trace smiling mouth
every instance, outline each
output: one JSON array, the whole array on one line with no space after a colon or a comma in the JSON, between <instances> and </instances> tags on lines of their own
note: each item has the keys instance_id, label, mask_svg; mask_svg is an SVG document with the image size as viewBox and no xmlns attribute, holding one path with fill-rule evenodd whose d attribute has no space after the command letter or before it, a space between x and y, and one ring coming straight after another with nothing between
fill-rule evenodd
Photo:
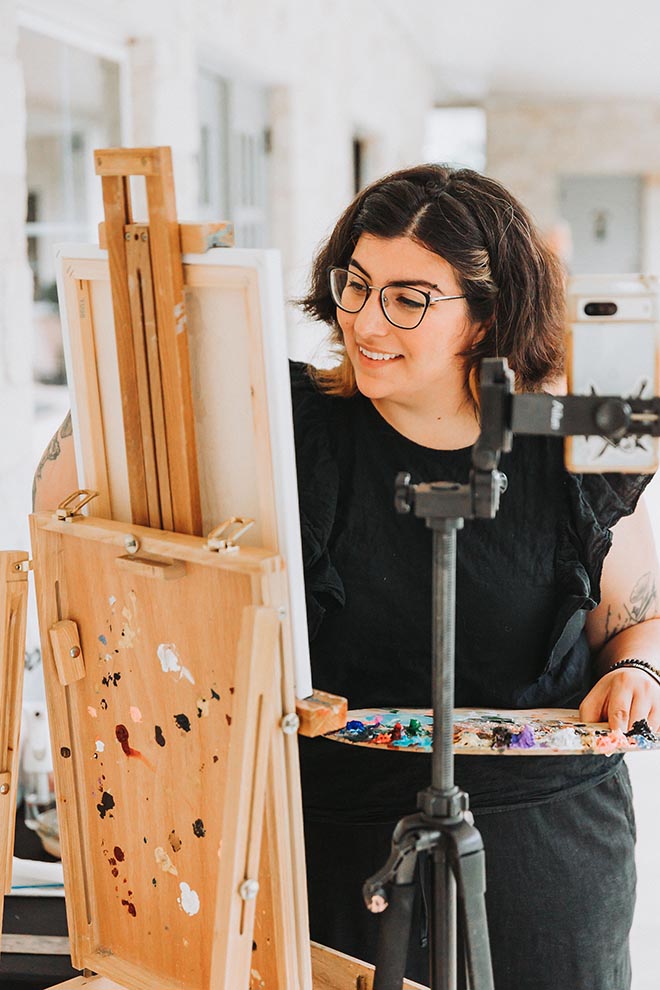
<instances>
[{"instance_id":1,"label":"smiling mouth","mask_svg":"<svg viewBox=\"0 0 660 990\"><path fill-rule=\"evenodd\" d=\"M358 344L358 349L361 354L374 361L390 361L402 357L401 354L378 352L372 352L363 347Z\"/></svg>"}]
</instances>

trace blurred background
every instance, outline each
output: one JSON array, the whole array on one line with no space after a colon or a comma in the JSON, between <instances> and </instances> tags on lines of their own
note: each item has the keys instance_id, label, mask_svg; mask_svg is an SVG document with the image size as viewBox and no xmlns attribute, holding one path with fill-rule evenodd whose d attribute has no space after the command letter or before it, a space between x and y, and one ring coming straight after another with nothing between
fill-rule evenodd
<instances>
[{"instance_id":1,"label":"blurred background","mask_svg":"<svg viewBox=\"0 0 660 990\"><path fill-rule=\"evenodd\" d=\"M286 296L293 299L303 292L313 252L355 192L385 171L427 160L467 165L499 179L526 204L572 273L660 272L660 5L651 0L622 5L611 0L560 1L536 7L525 0L477 0L458 6L434 0L333 0L129 0L0 0L0 218L0 548L26 547L32 477L41 452L68 408L52 249L59 242L95 242L102 210L100 181L93 174L92 149L111 146L172 145L179 219L191 221L230 219L235 225L237 246L274 246L282 252ZM660 915L652 883L660 877L660 856L651 837L660 809L657 793L658 757L652 754L629 759L636 785L643 886L635 929L635 990L655 989L660 962ZM292 305L287 315L291 357L324 361L322 329L308 325ZM28 639L26 698L39 700L40 645L32 622ZM655 481L649 499L660 534L660 491Z\"/></svg>"}]
</instances>

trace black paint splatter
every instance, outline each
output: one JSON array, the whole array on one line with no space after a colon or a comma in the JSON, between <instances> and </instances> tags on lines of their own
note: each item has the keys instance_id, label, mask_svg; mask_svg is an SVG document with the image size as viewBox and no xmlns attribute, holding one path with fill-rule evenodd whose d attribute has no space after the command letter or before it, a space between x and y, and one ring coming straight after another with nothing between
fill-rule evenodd
<instances>
[{"instance_id":1,"label":"black paint splatter","mask_svg":"<svg viewBox=\"0 0 660 990\"><path fill-rule=\"evenodd\" d=\"M61 747L60 752L61 756L64 758L70 758L71 756L71 750L67 747Z\"/></svg>"},{"instance_id":2,"label":"black paint splatter","mask_svg":"<svg viewBox=\"0 0 660 990\"><path fill-rule=\"evenodd\" d=\"M113 796L108 792L104 792L101 799L101 803L97 805L97 809L101 818L104 819L109 811L115 807L115 802Z\"/></svg>"},{"instance_id":3,"label":"black paint splatter","mask_svg":"<svg viewBox=\"0 0 660 990\"><path fill-rule=\"evenodd\" d=\"M492 748L507 748L511 742L512 732L509 728L502 726L495 726L492 731L492 740L491 744Z\"/></svg>"},{"instance_id":4,"label":"black paint splatter","mask_svg":"<svg viewBox=\"0 0 660 990\"><path fill-rule=\"evenodd\" d=\"M106 686L116 686L118 682L121 678L121 673L117 672L116 673L107 675L102 678L102 683Z\"/></svg>"},{"instance_id":5,"label":"black paint splatter","mask_svg":"<svg viewBox=\"0 0 660 990\"><path fill-rule=\"evenodd\" d=\"M152 880L152 884L155 888L157 885L157 881L155 877L153 877Z\"/></svg>"},{"instance_id":6,"label":"black paint splatter","mask_svg":"<svg viewBox=\"0 0 660 990\"><path fill-rule=\"evenodd\" d=\"M107 702L105 699L101 699L100 704L101 709L106 710L107 710L108 706Z\"/></svg>"},{"instance_id":7,"label":"black paint splatter","mask_svg":"<svg viewBox=\"0 0 660 990\"><path fill-rule=\"evenodd\" d=\"M204 837L206 833L203 820L199 818L194 821L192 826L194 834L198 837Z\"/></svg>"},{"instance_id":8,"label":"black paint splatter","mask_svg":"<svg viewBox=\"0 0 660 990\"><path fill-rule=\"evenodd\" d=\"M200 718L204 716L204 710L203 706L206 702L206 698L202 698L198 701L197 708L197 717Z\"/></svg>"},{"instance_id":9,"label":"black paint splatter","mask_svg":"<svg viewBox=\"0 0 660 990\"><path fill-rule=\"evenodd\" d=\"M162 729L159 725L155 725L155 740L159 746L164 747L166 743L166 741L163 735Z\"/></svg>"},{"instance_id":10,"label":"black paint splatter","mask_svg":"<svg viewBox=\"0 0 660 990\"><path fill-rule=\"evenodd\" d=\"M213 762L216 763L218 762L219 758L217 754L213 756Z\"/></svg>"},{"instance_id":11,"label":"black paint splatter","mask_svg":"<svg viewBox=\"0 0 660 990\"><path fill-rule=\"evenodd\" d=\"M178 727L184 731L189 732L191 728L190 721L188 717L185 714L181 713L174 716L175 721Z\"/></svg>"},{"instance_id":12,"label":"black paint splatter","mask_svg":"<svg viewBox=\"0 0 660 990\"><path fill-rule=\"evenodd\" d=\"M220 696L212 687L211 692L211 697L215 700L220 700Z\"/></svg>"},{"instance_id":13,"label":"black paint splatter","mask_svg":"<svg viewBox=\"0 0 660 990\"><path fill-rule=\"evenodd\" d=\"M657 741L657 736L652 730L646 719L642 719L634 722L632 727L629 731L625 733L626 738L637 735L652 742Z\"/></svg>"}]
</instances>

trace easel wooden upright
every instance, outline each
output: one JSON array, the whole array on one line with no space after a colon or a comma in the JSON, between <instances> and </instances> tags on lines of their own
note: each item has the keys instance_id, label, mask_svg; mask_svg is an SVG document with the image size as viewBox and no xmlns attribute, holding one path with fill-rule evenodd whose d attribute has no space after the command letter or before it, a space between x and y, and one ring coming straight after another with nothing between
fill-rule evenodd
<instances>
[{"instance_id":1,"label":"easel wooden upright","mask_svg":"<svg viewBox=\"0 0 660 990\"><path fill-rule=\"evenodd\" d=\"M74 966L90 973L61 986L99 990L291 990L368 989L369 967L309 943L296 729L307 720L307 732L328 731L342 719L342 708L328 698L296 704L287 618L289 603L282 558L275 547L237 546L233 519L202 538L180 250L184 240L208 241L209 233L177 224L169 148L96 151L96 171L102 176L106 218L103 232L109 256L130 508L120 519L114 516L109 490L111 467L102 441L104 409L94 382L100 359L94 334L94 303L84 279L75 282L85 397L82 444L99 493L74 492L53 515L41 513L32 520L35 565ZM150 225L134 223L130 200L130 176L145 176ZM81 511L90 498L89 517Z\"/></svg>"}]
</instances>

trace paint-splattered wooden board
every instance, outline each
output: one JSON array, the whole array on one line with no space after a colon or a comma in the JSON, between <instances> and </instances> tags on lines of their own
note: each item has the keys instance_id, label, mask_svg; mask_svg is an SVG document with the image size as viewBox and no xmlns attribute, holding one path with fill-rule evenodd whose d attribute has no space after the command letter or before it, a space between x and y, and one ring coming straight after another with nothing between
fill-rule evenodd
<instances>
[{"instance_id":1,"label":"paint-splattered wooden board","mask_svg":"<svg viewBox=\"0 0 660 990\"><path fill-rule=\"evenodd\" d=\"M33 518L33 546L63 855L67 908L74 963L137 990L195 990L232 985L231 972L249 972L255 901L239 897L241 881L257 876L268 754L279 717L271 700L279 695L279 602L284 593L280 558L253 548L224 556L204 549L201 539L80 517L68 525L44 515ZM140 545L135 556L127 556L124 543L129 531Z\"/></svg>"},{"instance_id":2,"label":"paint-splattered wooden board","mask_svg":"<svg viewBox=\"0 0 660 990\"><path fill-rule=\"evenodd\" d=\"M604 723L582 723L578 711L566 709L540 709L518 710L457 708L454 712L454 751L456 755L587 755L660 749L660 735L652 734L647 726L636 724L630 733L612 730ZM351 744L412 752L432 752L433 715L430 710L404 709L365 709L349 712L346 728L328 735L328 739Z\"/></svg>"}]
</instances>

